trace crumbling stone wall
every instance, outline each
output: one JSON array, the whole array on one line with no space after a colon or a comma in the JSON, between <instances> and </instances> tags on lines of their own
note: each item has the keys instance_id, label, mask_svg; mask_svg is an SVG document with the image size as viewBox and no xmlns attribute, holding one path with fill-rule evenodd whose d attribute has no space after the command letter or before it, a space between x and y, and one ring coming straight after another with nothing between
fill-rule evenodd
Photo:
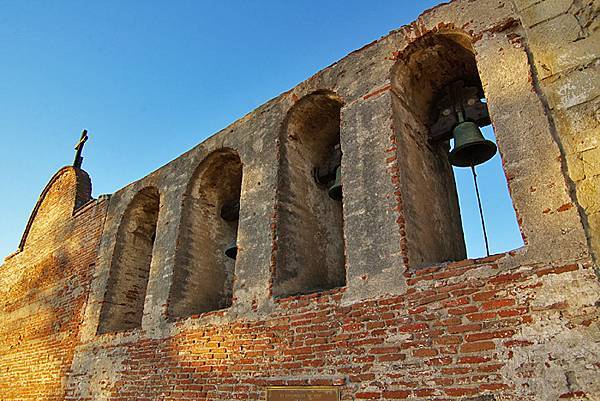
<instances>
[{"instance_id":1,"label":"crumbling stone wall","mask_svg":"<svg viewBox=\"0 0 600 401\"><path fill-rule=\"evenodd\" d=\"M333 93L314 92L298 100L288 113L282 127L280 166L280 176L278 185L279 201L277 208L278 221L276 263L273 280L273 294L277 296L292 295L340 287L345 284L342 203L329 198L326 185L317 185L315 178L315 171L324 166L334 151L334 147L340 144L340 112L343 102Z\"/></svg>"},{"instance_id":2,"label":"crumbling stone wall","mask_svg":"<svg viewBox=\"0 0 600 401\"><path fill-rule=\"evenodd\" d=\"M600 42L600 2L596 0L515 0L527 37L527 43L539 86L547 104L548 112L553 117L554 129L562 147L564 168L568 171L570 183L588 230L591 245L597 259L600 254L600 161L600 85L598 81Z\"/></svg>"},{"instance_id":3,"label":"crumbling stone wall","mask_svg":"<svg viewBox=\"0 0 600 401\"><path fill-rule=\"evenodd\" d=\"M239 201L242 178L242 165L238 155L233 151L225 149L211 154L199 165L184 197L182 223L180 227L180 246L178 251L170 300L171 317L185 317L231 306L235 262L224 254L225 248L237 239L238 219L225 220L222 216L222 208Z\"/></svg>"},{"instance_id":4,"label":"crumbling stone wall","mask_svg":"<svg viewBox=\"0 0 600 401\"><path fill-rule=\"evenodd\" d=\"M508 0L457 0L425 12L418 20L353 53L251 113L158 170L114 193L109 201L93 202L71 215L74 205L72 189L64 228L38 237L49 239L28 250L29 242L0 268L7 328L0 338L0 380L3 399L148 400L204 399L209 400L264 399L268 385L324 385L339 388L342 400L598 400L600 348L598 297L600 290L591 255L594 241L593 209L581 200L591 179L577 180L565 138L565 124L577 121L569 112L589 110L590 105L568 108L552 103L553 83L569 77L563 74L547 80L539 74L545 48L535 44L535 26L527 22L532 12L561 2L531 2L527 7ZM477 260L463 259L458 213L450 169L443 163L444 149L424 143L430 121L429 106L439 86L460 76L480 86L486 98L508 184L525 245L509 252ZM144 300L138 304L135 326L100 330L122 247L123 222L139 192L153 187L160 196ZM329 199L308 175L324 150L340 138L343 199L338 207L321 206L316 221L341 229L343 258L324 256L344 280L327 282L323 292L310 280L298 279L315 259L297 243L309 243L307 232L323 235L323 225L291 226L300 212L314 220L304 208ZM51 313L41 315L28 308L30 295L45 287L26 278L46 270L76 271L77 275L67 287L59 276L48 281L61 292L46 297ZM237 221L226 228L218 218L219 206L239 193L240 209ZM211 264L222 251L226 234L237 235L237 261ZM42 265L35 258L57 249L76 249L64 265L53 259ZM30 321L43 328L54 322L69 322L18 340L13 333L31 331ZM291 267L292 289L283 290L277 275ZM433 194L448 201L448 209L421 203ZM197 300L207 296L227 302L203 308ZM546 44L558 54L567 50L558 39ZM314 111L322 131L301 117ZM221 180L208 166L216 166L229 178ZM591 15L584 6L584 13L568 11L576 19ZM579 136L595 140L596 134L584 130ZM430 70L439 72L435 79L418 72ZM439 236L454 238L455 244L445 244ZM31 217L35 227L53 215L42 219ZM584 87L573 95L589 96ZM552 23L542 15L539 24Z\"/></svg>"},{"instance_id":5,"label":"crumbling stone wall","mask_svg":"<svg viewBox=\"0 0 600 401\"><path fill-rule=\"evenodd\" d=\"M448 142L430 142L429 130L439 116L435 107L435 101L445 87L457 81L462 81L469 86L481 87L474 54L470 43L460 44L465 41L460 35L432 34L418 39L404 50L393 70L391 76L394 128L396 133L398 169L412 173L403 175L405 179L401 181L402 198L407 236L407 262L415 268L449 260L462 260L466 258L466 253L454 176L448 158Z\"/></svg>"},{"instance_id":6,"label":"crumbling stone wall","mask_svg":"<svg viewBox=\"0 0 600 401\"><path fill-rule=\"evenodd\" d=\"M116 247L103 304L102 313L98 329L99 333L127 330L141 325L143 309L156 232L156 226L160 203L160 195L155 187L147 187L138 192L128 206L122 218L116 240Z\"/></svg>"}]
</instances>

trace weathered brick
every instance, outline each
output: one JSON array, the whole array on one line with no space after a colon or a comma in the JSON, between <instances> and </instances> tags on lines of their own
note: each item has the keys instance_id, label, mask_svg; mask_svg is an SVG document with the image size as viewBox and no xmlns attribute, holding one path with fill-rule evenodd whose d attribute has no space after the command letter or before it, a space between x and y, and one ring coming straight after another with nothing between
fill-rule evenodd
<instances>
[{"instance_id":1,"label":"weathered brick","mask_svg":"<svg viewBox=\"0 0 600 401\"><path fill-rule=\"evenodd\" d=\"M482 305L483 310L490 310L502 308L514 305L516 303L514 299L500 299L496 300L485 302Z\"/></svg>"},{"instance_id":2,"label":"weathered brick","mask_svg":"<svg viewBox=\"0 0 600 401\"><path fill-rule=\"evenodd\" d=\"M448 332L454 334L468 332L473 331L477 331L481 330L481 324L468 324L466 325L456 326L452 326L448 327Z\"/></svg>"},{"instance_id":3,"label":"weathered brick","mask_svg":"<svg viewBox=\"0 0 600 401\"><path fill-rule=\"evenodd\" d=\"M505 338L510 337L515 334L515 330L501 330L503 331L489 332L469 334L465 336L465 340L469 342L477 341L486 340L497 338Z\"/></svg>"},{"instance_id":4,"label":"weathered brick","mask_svg":"<svg viewBox=\"0 0 600 401\"><path fill-rule=\"evenodd\" d=\"M435 349L415 349L417 350L413 350L413 355L417 357L423 357L430 356L434 356L438 354L438 351Z\"/></svg>"},{"instance_id":5,"label":"weathered brick","mask_svg":"<svg viewBox=\"0 0 600 401\"><path fill-rule=\"evenodd\" d=\"M385 399L404 399L408 398L411 394L411 391L405 390L397 390L393 391L389 390L391 391L384 391L382 394L382 398Z\"/></svg>"},{"instance_id":6,"label":"weathered brick","mask_svg":"<svg viewBox=\"0 0 600 401\"><path fill-rule=\"evenodd\" d=\"M476 342L466 343L461 346L460 349L461 352L468 353L483 351L494 349L495 349L495 345L493 342L489 341L483 341L481 342Z\"/></svg>"}]
</instances>

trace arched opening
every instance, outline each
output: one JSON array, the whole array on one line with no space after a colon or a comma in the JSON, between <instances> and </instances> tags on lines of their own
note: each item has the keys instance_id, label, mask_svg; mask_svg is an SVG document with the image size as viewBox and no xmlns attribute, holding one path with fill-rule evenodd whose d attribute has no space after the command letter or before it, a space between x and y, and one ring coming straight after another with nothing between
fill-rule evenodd
<instances>
[{"instance_id":1,"label":"arched opening","mask_svg":"<svg viewBox=\"0 0 600 401\"><path fill-rule=\"evenodd\" d=\"M116 332L141 327L142 318L152 256L153 245L155 240L160 198L158 190L154 187L147 187L138 192L128 206L124 214L118 230L114 254L110 270L106 293L102 307L98 333Z\"/></svg>"},{"instance_id":2,"label":"arched opening","mask_svg":"<svg viewBox=\"0 0 600 401\"><path fill-rule=\"evenodd\" d=\"M519 227L503 170L501 157L498 152L492 159L478 166L476 172L482 199L485 222L489 238L489 249L491 254L497 254L522 247L524 243ZM482 233L475 189L471 169L453 167L461 212L461 217L467 252L467 257L472 258L482 257L486 255L485 243ZM492 125L488 125L481 128L485 138L495 141L495 135Z\"/></svg>"},{"instance_id":3,"label":"arched opening","mask_svg":"<svg viewBox=\"0 0 600 401\"><path fill-rule=\"evenodd\" d=\"M273 280L272 292L275 297L325 290L345 285L345 270L341 189L339 185L341 180L340 115L342 103L336 95L330 92L320 91L308 95L298 101L289 112L284 123L281 140L281 160L280 165L276 263Z\"/></svg>"},{"instance_id":4,"label":"arched opening","mask_svg":"<svg viewBox=\"0 0 600 401\"><path fill-rule=\"evenodd\" d=\"M477 204L472 198L462 194L472 193L473 183L470 169L453 168L448 157L453 129L462 121L472 121L479 127L490 126L484 133L494 138L491 127L475 57L466 34L452 32L427 35L414 42L403 51L392 71L393 109L393 121L398 143L398 159L400 170L404 171L401 182L409 261L412 267L426 266L432 263L465 259L469 248L469 257L486 256L473 242L483 242L483 238ZM495 251L506 251L522 244L514 211L498 153L484 168L486 175L496 177L489 182L503 183L494 187L494 192L482 192L485 217L494 217L489 221L504 221L503 228L499 225L487 224L488 231L492 244L511 243L510 248L491 247ZM469 218L466 225L461 218L461 211L476 211L477 221ZM470 180L465 179L455 182L455 172L462 177L468 173ZM510 236L512 240L505 241L505 236ZM495 208L485 208L486 203ZM493 204L504 202L501 206Z\"/></svg>"},{"instance_id":5,"label":"arched opening","mask_svg":"<svg viewBox=\"0 0 600 401\"><path fill-rule=\"evenodd\" d=\"M182 220L180 224L178 246L169 303L169 317L174 318L185 317L231 306L235 263L237 237L242 176L242 163L237 153L230 149L223 149L214 152L204 159L195 172L189 184L183 200ZM229 247L228 256L224 253Z\"/></svg>"}]
</instances>

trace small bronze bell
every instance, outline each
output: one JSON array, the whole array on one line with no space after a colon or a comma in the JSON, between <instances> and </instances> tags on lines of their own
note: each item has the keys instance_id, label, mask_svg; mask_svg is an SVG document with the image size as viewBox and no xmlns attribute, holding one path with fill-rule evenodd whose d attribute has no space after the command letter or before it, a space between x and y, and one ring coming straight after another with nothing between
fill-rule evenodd
<instances>
[{"instance_id":1,"label":"small bronze bell","mask_svg":"<svg viewBox=\"0 0 600 401\"><path fill-rule=\"evenodd\" d=\"M221 217L226 221L230 222L235 221L239 219L240 203L239 198L232 201L226 202L223 205L220 212Z\"/></svg>"},{"instance_id":2,"label":"small bronze bell","mask_svg":"<svg viewBox=\"0 0 600 401\"><path fill-rule=\"evenodd\" d=\"M226 256L234 260L236 259L237 253L237 242L238 241L234 240L226 247L224 252Z\"/></svg>"},{"instance_id":3,"label":"small bronze bell","mask_svg":"<svg viewBox=\"0 0 600 401\"><path fill-rule=\"evenodd\" d=\"M497 149L495 144L491 141L485 139L477 124L470 121L465 121L460 123L453 129L454 145L454 149L450 152L449 159L450 163L454 166L461 167L469 167L478 165L485 162L490 159L495 155Z\"/></svg>"},{"instance_id":4,"label":"small bronze bell","mask_svg":"<svg viewBox=\"0 0 600 401\"><path fill-rule=\"evenodd\" d=\"M335 179L330 187L329 186L328 193L329 197L334 200L338 201L342 201L342 194L341 171L341 167L342 166L338 165L335 170Z\"/></svg>"}]
</instances>

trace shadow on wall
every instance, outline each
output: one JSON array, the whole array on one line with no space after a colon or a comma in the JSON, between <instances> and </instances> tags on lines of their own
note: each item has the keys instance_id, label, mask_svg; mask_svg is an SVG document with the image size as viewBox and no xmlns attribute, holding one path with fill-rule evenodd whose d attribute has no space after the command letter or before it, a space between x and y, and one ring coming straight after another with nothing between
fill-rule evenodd
<instances>
[{"instance_id":1,"label":"shadow on wall","mask_svg":"<svg viewBox=\"0 0 600 401\"><path fill-rule=\"evenodd\" d=\"M0 332L0 393L7 397L22 397L27 394L31 395L30 399L55 399L63 393L60 381L52 382L45 381L48 376L61 377L69 367L63 358L60 341L56 342L55 338L66 326L65 315L55 313L61 304L60 286L55 284L61 281L63 272L67 268L63 252L56 252L26 264L24 272L11 282L3 282L1 297L5 302L0 313L0 319L3 323ZM19 256L20 260L30 255L23 253ZM36 343L35 347L31 346L32 342Z\"/></svg>"},{"instance_id":2,"label":"shadow on wall","mask_svg":"<svg viewBox=\"0 0 600 401\"><path fill-rule=\"evenodd\" d=\"M95 251L100 233L100 219L91 218L99 223L89 224L90 219L83 216L73 217L74 209L89 200L89 179L83 171L67 167L58 172L50 181L34 210L22 241L23 250L5 262L0 271L0 297L3 301L0 311L0 390L1 398L41 400L60 400L65 398L64 378L71 366L87 295L82 289L90 288L91 272L90 266L95 262ZM95 205L81 213L95 213Z\"/></svg>"},{"instance_id":3,"label":"shadow on wall","mask_svg":"<svg viewBox=\"0 0 600 401\"><path fill-rule=\"evenodd\" d=\"M141 327L142 318L154 242L156 234L156 226L158 217L160 197L158 190L154 187L147 187L138 192L128 206L124 214L118 230L114 254L110 269L110 274L100 316L98 334L110 332L127 330L132 328Z\"/></svg>"},{"instance_id":4,"label":"shadow on wall","mask_svg":"<svg viewBox=\"0 0 600 401\"><path fill-rule=\"evenodd\" d=\"M212 153L203 160L193 174L184 196L175 267L169 301L169 319L173 320L231 306L235 260L226 256L224 250L236 241L243 165L235 150L225 148ZM199 397L206 395L215 379L215 372L197 370L195 375L190 373L191 362L197 366L212 365L217 369L228 363L222 348L213 354L208 348L228 340L224 330L214 335L204 333L214 329L207 325L204 330L159 340L145 338L141 341L128 342L114 348L97 350L90 356L82 358L69 384L69 390L84 397L98 395L109 397L140 397L150 399L163 399L167 391L173 398L189 396L193 391ZM153 240L159 208L159 193L151 186L139 192L130 203L119 226L114 259L111 266L108 288L102 312L99 333L123 332L140 326L152 254ZM144 380L140 380L139 372L144 372Z\"/></svg>"},{"instance_id":5,"label":"shadow on wall","mask_svg":"<svg viewBox=\"0 0 600 401\"><path fill-rule=\"evenodd\" d=\"M398 142L398 161L400 171L406 172L400 182L406 227L409 265L414 268L441 262L466 259L466 255L455 184L451 166L447 159L448 145L442 142L434 143L429 142L429 129L438 117L435 102L437 96L448 85L460 79L474 86L481 86L473 53L465 47L471 45L457 42L460 36L440 34L435 34L422 37L408 46L392 70L393 108L393 122Z\"/></svg>"},{"instance_id":6,"label":"shadow on wall","mask_svg":"<svg viewBox=\"0 0 600 401\"><path fill-rule=\"evenodd\" d=\"M278 181L279 202L277 208L278 214L276 263L271 291L275 297L312 292L339 287L345 285L345 268L342 207L342 202L329 197L327 185L319 185L314 175L337 163L330 161L339 153L340 135L340 114L342 103L337 95L328 91L318 91L303 97L289 111L283 126L281 137L282 149L279 182Z\"/></svg>"},{"instance_id":7,"label":"shadow on wall","mask_svg":"<svg viewBox=\"0 0 600 401\"><path fill-rule=\"evenodd\" d=\"M225 249L236 250L242 178L242 163L237 153L231 149L222 149L212 153L203 160L195 172L184 195L182 220L180 227L174 273L169 302L169 318L185 317L232 306L232 297L235 260L225 255Z\"/></svg>"}]
</instances>

